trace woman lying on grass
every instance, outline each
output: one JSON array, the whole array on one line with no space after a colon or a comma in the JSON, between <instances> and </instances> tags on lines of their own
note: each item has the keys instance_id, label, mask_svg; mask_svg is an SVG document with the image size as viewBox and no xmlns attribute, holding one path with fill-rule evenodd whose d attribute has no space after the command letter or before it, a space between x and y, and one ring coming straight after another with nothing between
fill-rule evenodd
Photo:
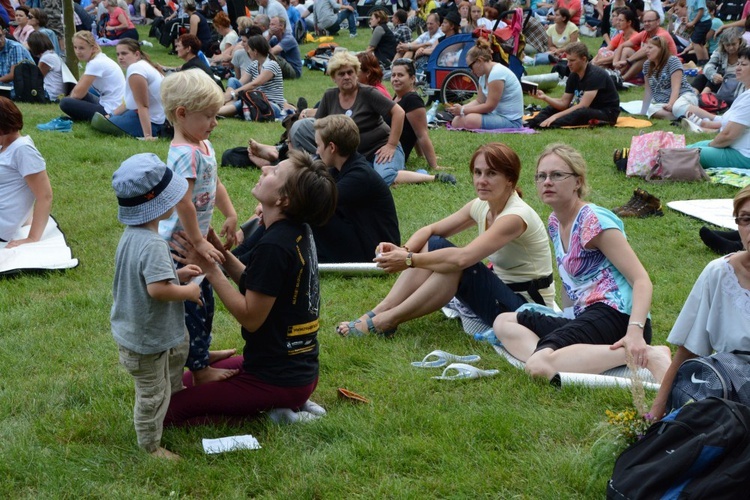
<instances>
[{"instance_id":1,"label":"woman lying on grass","mask_svg":"<svg viewBox=\"0 0 750 500\"><path fill-rule=\"evenodd\" d=\"M551 379L559 372L598 373L625 364L631 357L634 365L648 368L657 381L661 380L671 360L668 347L650 347L651 323L648 317L652 294L652 286L649 276L626 240L622 223L611 211L583 201L588 189L586 181L586 163L580 153L569 146L559 143L549 145L539 158L535 177L538 192L543 202L554 210L549 219L549 229L564 290L562 297L565 314L561 315L534 307L525 307L518 311L500 315L494 323L496 336L513 356L526 363L526 371L533 376L542 376Z\"/></svg>"},{"instance_id":2,"label":"woman lying on grass","mask_svg":"<svg viewBox=\"0 0 750 500\"><path fill-rule=\"evenodd\" d=\"M535 211L522 200L517 185L521 167L520 159L510 147L501 143L490 143L479 147L471 158L470 166L477 197L455 213L414 233L402 248L390 243L381 243L375 261L381 268L390 273L403 271L385 299L359 319L338 324L337 331L342 336L360 336L368 332L388 336L394 334L398 325L408 320L420 317L440 309L455 296L490 325L499 313L513 311L530 300L551 307L554 301L554 286L552 276L551 254L543 223ZM480 234L465 247L456 247L446 238L475 226ZM494 265L491 271L483 262L486 258Z\"/></svg>"}]
</instances>

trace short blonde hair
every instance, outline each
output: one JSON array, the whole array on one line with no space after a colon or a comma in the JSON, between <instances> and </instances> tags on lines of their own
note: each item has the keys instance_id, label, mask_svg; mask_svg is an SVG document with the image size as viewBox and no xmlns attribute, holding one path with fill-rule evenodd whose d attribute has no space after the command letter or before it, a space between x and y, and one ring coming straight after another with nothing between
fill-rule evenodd
<instances>
[{"instance_id":1,"label":"short blonde hair","mask_svg":"<svg viewBox=\"0 0 750 500\"><path fill-rule=\"evenodd\" d=\"M219 110L224 103L224 96L221 90L211 77L198 68L173 73L164 78L161 87L161 98L164 110L170 122L174 125L177 108L184 107L187 111L194 112L212 109Z\"/></svg>"},{"instance_id":2,"label":"short blonde hair","mask_svg":"<svg viewBox=\"0 0 750 500\"><path fill-rule=\"evenodd\" d=\"M246 16L241 16L236 19L236 21L238 29L238 33L241 33L244 29L248 28L253 25L253 22L251 18Z\"/></svg>"},{"instance_id":3,"label":"short blonde hair","mask_svg":"<svg viewBox=\"0 0 750 500\"><path fill-rule=\"evenodd\" d=\"M585 160L579 151L572 147L562 143L554 143L548 145L537 159L537 169L542 159L551 155L556 155L565 163L580 180L581 184L577 192L579 198L583 199L589 194L589 187L586 180L587 166Z\"/></svg>"},{"instance_id":4,"label":"short blonde hair","mask_svg":"<svg viewBox=\"0 0 750 500\"><path fill-rule=\"evenodd\" d=\"M91 31L83 30L75 33L72 37L73 41L78 40L82 41L88 45L93 49L93 56L102 52Z\"/></svg>"},{"instance_id":5,"label":"short blonde hair","mask_svg":"<svg viewBox=\"0 0 750 500\"><path fill-rule=\"evenodd\" d=\"M355 71L355 73L359 73L361 65L357 57L352 52L345 50L334 52L328 63L327 70L327 74L332 77L344 66L351 66Z\"/></svg>"},{"instance_id":6,"label":"short blonde hair","mask_svg":"<svg viewBox=\"0 0 750 500\"><path fill-rule=\"evenodd\" d=\"M750 186L746 186L736 194L733 200L733 213L734 217L738 217L740 210L745 203L750 200Z\"/></svg>"}]
</instances>

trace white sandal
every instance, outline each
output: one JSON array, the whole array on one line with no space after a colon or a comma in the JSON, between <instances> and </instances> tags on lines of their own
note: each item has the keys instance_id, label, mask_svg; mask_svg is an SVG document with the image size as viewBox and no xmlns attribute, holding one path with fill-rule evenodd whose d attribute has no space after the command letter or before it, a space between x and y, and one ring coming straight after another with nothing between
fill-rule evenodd
<instances>
[{"instance_id":1,"label":"white sandal","mask_svg":"<svg viewBox=\"0 0 750 500\"><path fill-rule=\"evenodd\" d=\"M434 376L433 379L440 380L450 380L473 379L483 377L488 377L493 376L499 373L499 370L494 369L488 370L483 370L471 365L460 363L454 363L445 368L441 376ZM445 375L450 371L455 371L455 375Z\"/></svg>"},{"instance_id":2,"label":"white sandal","mask_svg":"<svg viewBox=\"0 0 750 500\"><path fill-rule=\"evenodd\" d=\"M465 363L472 363L481 360L480 356L476 355L459 356L440 350L435 350L425 356L421 362L417 361L411 363L413 367L426 368L437 368L442 367L450 363L458 362ZM431 358L435 358L429 361L427 360Z\"/></svg>"}]
</instances>

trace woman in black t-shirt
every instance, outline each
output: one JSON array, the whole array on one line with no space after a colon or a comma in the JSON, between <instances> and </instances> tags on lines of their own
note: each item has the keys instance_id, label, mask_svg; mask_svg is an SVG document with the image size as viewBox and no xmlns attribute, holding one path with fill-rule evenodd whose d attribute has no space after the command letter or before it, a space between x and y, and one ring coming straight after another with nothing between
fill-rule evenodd
<instances>
[{"instance_id":1,"label":"woman in black t-shirt","mask_svg":"<svg viewBox=\"0 0 750 500\"><path fill-rule=\"evenodd\" d=\"M368 46L367 51L373 52L385 69L389 68L391 62L395 56L398 42L395 36L388 26L388 16L384 10L375 10L370 17L370 27L374 30Z\"/></svg>"},{"instance_id":2,"label":"woman in black t-shirt","mask_svg":"<svg viewBox=\"0 0 750 500\"><path fill-rule=\"evenodd\" d=\"M245 343L243 354L217 362L212 365L238 372L226 379L193 387L189 373L183 380L186 389L172 395L164 425L189 425L247 418L266 411L274 418L294 421L311 415L297 411L322 412L322 408L308 401L318 382L318 341L320 294L316 248L309 224L324 225L335 211L337 197L336 185L322 161L312 159L309 154L292 150L288 159L274 166L263 167L261 178L251 192L260 203L265 231L249 253L247 267L224 248L212 230L208 238L224 256L223 269L214 261L203 258L184 238L176 237L176 241L185 248L178 262L198 264L228 310L240 322ZM224 272L239 285L239 291L232 286Z\"/></svg>"},{"instance_id":3,"label":"woman in black t-shirt","mask_svg":"<svg viewBox=\"0 0 750 500\"><path fill-rule=\"evenodd\" d=\"M403 109L406 114L400 140L407 161L413 148L417 145L417 153L425 157L430 168L435 169L441 169L437 164L437 160L433 145L428 134L428 126L425 105L422 99L414 90L416 80L414 63L409 59L398 59L393 63L391 77L391 84L395 92L394 101Z\"/></svg>"}]
</instances>

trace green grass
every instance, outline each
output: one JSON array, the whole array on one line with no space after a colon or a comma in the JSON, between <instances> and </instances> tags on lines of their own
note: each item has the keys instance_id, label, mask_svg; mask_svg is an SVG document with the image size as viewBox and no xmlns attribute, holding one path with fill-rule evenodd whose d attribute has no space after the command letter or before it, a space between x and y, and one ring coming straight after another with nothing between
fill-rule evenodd
<instances>
[{"instance_id":1,"label":"green grass","mask_svg":"<svg viewBox=\"0 0 750 500\"><path fill-rule=\"evenodd\" d=\"M188 498L341 498L345 497L560 498L602 498L614 457L594 457L591 450L606 409L621 410L629 405L630 393L621 390L555 389L512 368L489 348L463 334L458 324L437 313L402 325L394 339L342 339L333 332L336 322L356 318L386 294L395 277L322 277L321 375L314 399L328 408L328 415L314 424L280 427L259 419L238 427L210 426L165 432L163 443L185 459L175 464L151 459L137 448L132 423L133 381L118 365L116 347L109 330L114 251L123 228L116 220L117 203L109 181L122 160L135 153L151 151L165 159L168 142L148 143L104 136L79 123L70 134L42 133L34 126L60 115L56 106L22 105L28 133L45 157L54 192L53 211L81 265L72 271L0 280L0 436L3 458L0 462L0 496L19 498L144 498L174 496ZM546 219L550 210L538 201L532 179L535 158L547 143L561 141L581 149L590 166L591 201L609 208L625 203L639 185L666 201L678 199L732 197L735 189L707 184L650 184L615 173L611 157L613 148L627 146L636 129L549 130L540 134L493 136L437 130L430 132L442 165L451 166L459 181L456 187L441 185L404 186L393 189L404 239L421 226L451 213L474 196L467 162L477 146L489 140L505 141L520 154L524 167L520 184L527 201ZM655 288L652 312L656 342L663 343L697 275L713 256L698 240L699 222L666 209L665 217L624 221L630 242L651 276ZM498 377L450 384L429 379L436 371L414 369L408 363L437 348L460 354L477 353L484 357L478 366L502 371ZM251 138L275 144L282 129L277 125L222 120L211 138L218 154ZM258 177L258 171L223 168L219 172L241 217L249 215L255 204L250 192ZM208 456L202 453L201 439L248 433L258 437L263 450ZM292 103L302 94L313 104L331 83L326 76L306 70L302 79L286 83L286 96ZM237 322L219 304L214 335L216 348L243 347ZM337 387L346 387L370 398L370 405L353 405L336 398ZM149 51L159 63L178 63L159 46ZM363 28L351 47L363 49L369 35ZM640 91L623 92L623 100L640 99ZM424 168L424 160L411 158L409 169ZM470 230L456 240L463 244L474 235ZM670 129L668 122L657 122L653 129Z\"/></svg>"}]
</instances>

